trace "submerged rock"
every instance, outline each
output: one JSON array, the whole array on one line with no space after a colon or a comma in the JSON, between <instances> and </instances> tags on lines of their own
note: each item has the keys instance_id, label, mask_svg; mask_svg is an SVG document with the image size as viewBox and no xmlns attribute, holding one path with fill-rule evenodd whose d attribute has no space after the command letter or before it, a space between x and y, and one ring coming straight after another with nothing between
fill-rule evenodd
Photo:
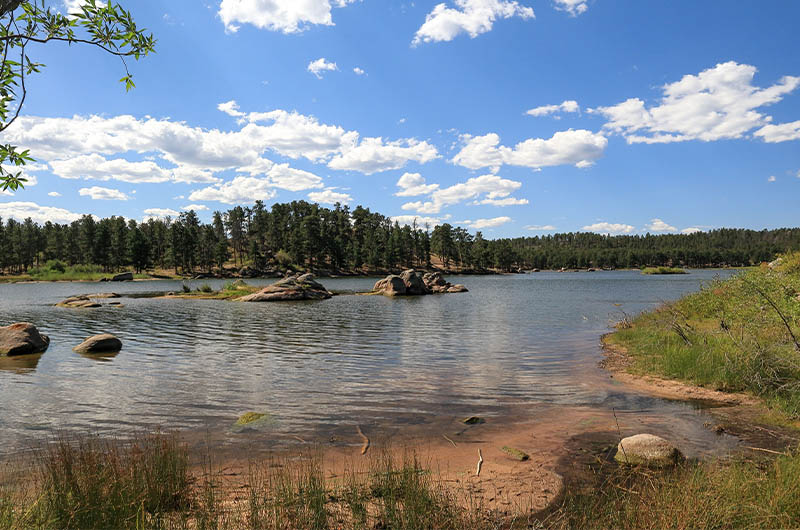
<instances>
[{"instance_id":1,"label":"submerged rock","mask_svg":"<svg viewBox=\"0 0 800 530\"><path fill-rule=\"evenodd\" d=\"M636 465L642 465L652 467L668 467L676 464L684 458L680 450L663 438L649 434L640 434L622 439L618 445L615 460L623 464Z\"/></svg>"},{"instance_id":2,"label":"submerged rock","mask_svg":"<svg viewBox=\"0 0 800 530\"><path fill-rule=\"evenodd\" d=\"M462 420L462 423L469 425L483 424L486 421L482 418L477 416L472 416Z\"/></svg>"},{"instance_id":3,"label":"submerged rock","mask_svg":"<svg viewBox=\"0 0 800 530\"><path fill-rule=\"evenodd\" d=\"M237 299L238 301L249 302L262 302L285 301L308 300L319 300L331 298L333 295L321 284L314 280L314 276L309 273L306 274L296 275L284 278L260 291Z\"/></svg>"},{"instance_id":4,"label":"submerged rock","mask_svg":"<svg viewBox=\"0 0 800 530\"><path fill-rule=\"evenodd\" d=\"M253 412L247 412L238 418L236 422L235 421L235 426L242 426L251 424L267 418L268 414Z\"/></svg>"},{"instance_id":5,"label":"submerged rock","mask_svg":"<svg viewBox=\"0 0 800 530\"><path fill-rule=\"evenodd\" d=\"M411 269L403 272L399 275L391 275L377 282L373 288L373 292L387 296L408 295L421 295L439 293L448 293L467 292L468 290L462 285L453 285L445 280L440 272L423 273Z\"/></svg>"},{"instance_id":6,"label":"submerged rock","mask_svg":"<svg viewBox=\"0 0 800 530\"><path fill-rule=\"evenodd\" d=\"M97 353L110 353L119 352L122 348L122 342L115 336L107 333L91 336L79 345L73 348L74 351L78 353L90 354Z\"/></svg>"},{"instance_id":7,"label":"submerged rock","mask_svg":"<svg viewBox=\"0 0 800 530\"><path fill-rule=\"evenodd\" d=\"M98 308L102 305L92 300L87 296L77 296L68 298L57 304L55 304L59 307L78 308Z\"/></svg>"},{"instance_id":8,"label":"submerged rock","mask_svg":"<svg viewBox=\"0 0 800 530\"><path fill-rule=\"evenodd\" d=\"M50 340L48 336L40 334L37 328L31 323L23 322L21 323L16 323L6 327L0 327L0 356L14 356L41 353L47 350Z\"/></svg>"}]
</instances>

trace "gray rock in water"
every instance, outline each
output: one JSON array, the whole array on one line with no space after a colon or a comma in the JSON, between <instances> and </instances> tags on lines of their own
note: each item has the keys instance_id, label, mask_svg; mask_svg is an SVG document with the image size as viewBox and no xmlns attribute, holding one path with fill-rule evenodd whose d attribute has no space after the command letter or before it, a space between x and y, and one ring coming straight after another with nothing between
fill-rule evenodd
<instances>
[{"instance_id":1,"label":"gray rock in water","mask_svg":"<svg viewBox=\"0 0 800 530\"><path fill-rule=\"evenodd\" d=\"M455 293L468 292L468 290L464 285L458 284L456 284L451 286L447 289L448 294L449 293Z\"/></svg>"},{"instance_id":2,"label":"gray rock in water","mask_svg":"<svg viewBox=\"0 0 800 530\"><path fill-rule=\"evenodd\" d=\"M31 323L23 322L21 323L16 323L6 327L0 327L0 356L14 356L41 353L47 350L50 340L48 336L40 334L37 328Z\"/></svg>"},{"instance_id":3,"label":"gray rock in water","mask_svg":"<svg viewBox=\"0 0 800 530\"><path fill-rule=\"evenodd\" d=\"M400 277L406 285L406 294L413 295L420 295L429 294L429 290L424 283L422 273L416 271L412 269L401 272Z\"/></svg>"},{"instance_id":4,"label":"gray rock in water","mask_svg":"<svg viewBox=\"0 0 800 530\"><path fill-rule=\"evenodd\" d=\"M676 464L684 458L680 450L663 438L649 434L640 434L622 439L618 445L615 460L623 464L636 465L642 465L650 467L668 467Z\"/></svg>"},{"instance_id":5,"label":"gray rock in water","mask_svg":"<svg viewBox=\"0 0 800 530\"><path fill-rule=\"evenodd\" d=\"M237 299L238 301L249 302L263 302L286 301L311 300L319 300L331 298L332 294L321 284L315 281L313 275L309 274L292 276L282 279L258 292Z\"/></svg>"},{"instance_id":6,"label":"gray rock in water","mask_svg":"<svg viewBox=\"0 0 800 530\"><path fill-rule=\"evenodd\" d=\"M74 351L78 353L102 353L119 352L122 348L122 341L113 335L108 333L91 336L79 345L73 348Z\"/></svg>"},{"instance_id":7,"label":"gray rock in water","mask_svg":"<svg viewBox=\"0 0 800 530\"><path fill-rule=\"evenodd\" d=\"M395 275L391 275L379 281L373 286L373 291L388 296L407 295L407 285L400 276Z\"/></svg>"},{"instance_id":8,"label":"gray rock in water","mask_svg":"<svg viewBox=\"0 0 800 530\"><path fill-rule=\"evenodd\" d=\"M135 278L132 272L124 272L126 273L121 273L116 275L111 278L111 281L117 282L124 281L131 281Z\"/></svg>"}]
</instances>

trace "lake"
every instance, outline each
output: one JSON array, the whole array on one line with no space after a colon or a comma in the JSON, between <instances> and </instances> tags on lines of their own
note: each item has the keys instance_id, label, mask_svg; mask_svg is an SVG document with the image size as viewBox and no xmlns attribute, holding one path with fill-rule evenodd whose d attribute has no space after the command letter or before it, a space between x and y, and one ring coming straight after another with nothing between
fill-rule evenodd
<instances>
[{"instance_id":1,"label":"lake","mask_svg":"<svg viewBox=\"0 0 800 530\"><path fill-rule=\"evenodd\" d=\"M718 275L729 276L733 271L702 270L679 276L644 276L636 271L541 273L522 275L449 277L469 287L470 293L396 298L344 295L325 301L254 304L214 301L129 297L149 292L181 291L181 282L159 281L116 283L56 283L0 285L0 325L29 320L51 337L50 349L41 357L0 360L0 452L12 452L58 432L124 435L135 430L158 428L192 433L225 448L256 436L277 447L293 442L292 437L327 439L359 425L389 432L397 427L420 432L439 422L472 414L502 420L565 407L590 407L649 415L657 425L684 425L683 432L702 451L705 438L699 430L696 407L638 395L613 386L597 364L602 357L599 339L623 313L634 314L695 290ZM116 334L125 343L122 352L111 358L85 357L71 350L87 336L105 332ZM82 310L53 307L69 295L112 291L122 294L124 307ZM230 426L246 411L269 413L270 421L258 432L240 432ZM322 284L334 291L369 290L376 278L321 279ZM205 283L220 288L222 281L187 281L193 288ZM275 280L258 280L249 283L268 284Z\"/></svg>"}]
</instances>

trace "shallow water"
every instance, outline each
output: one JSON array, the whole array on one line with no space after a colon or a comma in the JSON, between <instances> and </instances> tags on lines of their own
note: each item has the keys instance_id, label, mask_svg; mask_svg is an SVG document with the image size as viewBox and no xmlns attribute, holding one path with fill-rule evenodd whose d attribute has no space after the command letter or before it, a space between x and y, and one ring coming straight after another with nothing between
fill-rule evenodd
<instances>
[{"instance_id":1,"label":"shallow water","mask_svg":"<svg viewBox=\"0 0 800 530\"><path fill-rule=\"evenodd\" d=\"M634 314L697 289L702 283L732 272L703 270L682 276L644 276L635 271L561 273L449 278L468 286L470 293L408 298L342 295L326 301L253 304L214 301L123 297L124 306L85 310L53 307L56 302L72 295L112 290L124 295L156 291L180 291L181 282L0 284L0 325L29 320L52 338L49 350L38 358L0 360L0 452L8 452L58 431L122 435L143 428L178 429L205 434L219 444L235 444L244 435L229 428L238 415L250 410L270 413L271 420L257 436L279 435L326 436L345 426L421 426L463 415L506 417L540 407L581 406L636 414L666 428L679 429L699 447L704 445L696 410L689 405L640 396L609 385L596 364L601 357L599 338L624 313ZM106 331L121 337L125 347L118 356L103 358L84 357L70 350L87 336ZM321 279L330 290L368 290L376 279ZM188 282L195 287L205 282L219 288L222 281Z\"/></svg>"}]
</instances>

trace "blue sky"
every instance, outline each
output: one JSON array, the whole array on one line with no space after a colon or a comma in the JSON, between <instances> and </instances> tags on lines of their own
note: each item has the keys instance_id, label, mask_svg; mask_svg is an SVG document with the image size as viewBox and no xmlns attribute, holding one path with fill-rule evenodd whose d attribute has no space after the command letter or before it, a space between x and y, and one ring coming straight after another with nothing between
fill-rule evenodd
<instances>
[{"instance_id":1,"label":"blue sky","mask_svg":"<svg viewBox=\"0 0 800 530\"><path fill-rule=\"evenodd\" d=\"M496 237L588 230L609 233L678 232L724 227L769 228L797 225L800 194L800 50L800 3L790 0L761 3L720 1L494 0L401 1L361 0L235 0L151 2L127 0L123 5L158 38L157 53L131 66L137 88L127 94L117 81L124 73L118 61L90 48L48 45L32 51L48 67L31 82L23 116L0 140L29 148L38 161L27 171L32 183L24 190L0 196L0 216L67 222L84 213L138 219L175 214L192 205L206 221L213 212L262 199L268 204L299 199L365 206L403 221L451 222ZM64 12L81 0L52 4Z\"/></svg>"}]
</instances>

